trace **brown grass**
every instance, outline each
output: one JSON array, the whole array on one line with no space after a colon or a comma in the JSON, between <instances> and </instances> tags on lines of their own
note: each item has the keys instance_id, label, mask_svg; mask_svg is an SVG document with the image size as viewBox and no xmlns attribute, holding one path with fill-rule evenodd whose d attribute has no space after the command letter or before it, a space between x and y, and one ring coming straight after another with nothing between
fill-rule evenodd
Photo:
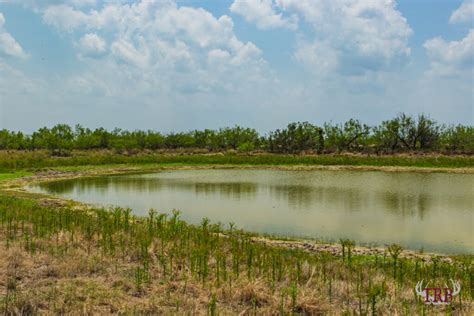
<instances>
[{"instance_id":1,"label":"brown grass","mask_svg":"<svg viewBox=\"0 0 474 316\"><path fill-rule=\"evenodd\" d=\"M368 314L373 313L366 293L373 284L385 286L384 295L377 298L376 313L390 315L422 313L422 306L415 301L412 280L407 280L401 284L392 278L389 257L386 270L374 267L371 254L360 248L353 249L356 259L352 265L341 260L339 246L311 245L304 241L277 241L253 237L254 242L270 249L291 248L295 257L302 252L310 252L301 269L302 276L297 288L297 297L294 302L291 295L293 282L286 274L281 280L271 281L265 272L247 277L243 262L240 275L232 273L230 245L223 239L220 250L228 259L227 263L228 280L217 279L213 272L203 281L195 276L186 262L176 262L170 271L165 271L159 261L160 239L154 240L149 250L150 259L149 272L151 281L137 285L136 270L141 264L134 250L128 249L110 254L101 249L97 239L88 239L81 230L70 231L64 230L53 237L36 238L37 248L35 252L27 250L20 230L16 239L8 240L5 226L0 226L0 314L14 315L46 314L91 315L108 314L153 315L157 314L170 315L210 315L215 301L215 311L220 315L258 315L297 314L305 315L342 314ZM31 177L26 181L47 181L61 177L74 177L112 172L137 171L127 168L59 173L45 173ZM472 299L466 292L464 301L454 303L452 309L441 306L424 308L426 314L450 313L458 315L470 315L472 311ZM38 207L60 208L70 204L61 200L42 200ZM401 258L409 265L424 258L406 252ZM165 247L164 257L167 261L172 255L173 243L170 239ZM215 271L216 263L212 256L208 263L209 271ZM15 186L26 183L22 179L8 182L8 186ZM363 289L358 292L356 279L360 276ZM448 260L442 260L444 267L457 264ZM374 252L382 260L383 252ZM113 238L121 238L120 232ZM431 264L429 259L424 261L427 265ZM464 292L469 291L466 282ZM12 194L18 196L18 191Z\"/></svg>"},{"instance_id":2,"label":"brown grass","mask_svg":"<svg viewBox=\"0 0 474 316\"><path fill-rule=\"evenodd\" d=\"M217 301L216 308L219 315L274 315L293 310L294 314L311 315L358 313L359 307L354 284L344 281L349 277L350 269L339 261L329 264L326 273L334 278L329 296L327 284L320 272L309 266L302 267L309 272L308 281L298 287L297 303L293 307L289 291L290 283L285 280L273 284L264 279L254 278L249 279L242 274L239 278L230 276L230 281L218 284L215 278L203 283L198 280L188 271L186 266L177 267L173 273L164 273L157 263L150 265L151 283L145 284L138 288L134 281L135 258L123 254L105 255L97 247L95 242L88 241L80 235L74 236L73 241L70 233L64 233L59 236L59 240L41 240L39 246L42 250L33 255L25 250L19 242L10 243L8 248L4 242L0 243L0 294L1 300L0 312L11 315L47 314L94 315L104 314L167 315L209 315L211 296L215 295ZM370 276L373 283L387 283L387 295L377 303L377 313L382 314L403 314L405 307L401 302L413 302L413 295L411 287L400 288L382 273ZM464 302L464 308L453 314L468 315L472 302ZM444 311L443 306L425 310L429 315ZM366 305L364 297L362 311L371 312L370 307ZM413 314L418 310L410 303L409 313ZM0 231L0 239L5 240L4 231Z\"/></svg>"}]
</instances>

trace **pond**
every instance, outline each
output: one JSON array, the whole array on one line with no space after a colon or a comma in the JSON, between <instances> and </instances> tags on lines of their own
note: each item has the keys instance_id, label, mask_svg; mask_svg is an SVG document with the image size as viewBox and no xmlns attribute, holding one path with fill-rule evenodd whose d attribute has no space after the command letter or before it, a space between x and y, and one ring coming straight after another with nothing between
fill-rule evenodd
<instances>
[{"instance_id":1,"label":"pond","mask_svg":"<svg viewBox=\"0 0 474 316\"><path fill-rule=\"evenodd\" d=\"M30 190L99 205L115 205L132 208L136 215L147 215L149 208L168 213L175 209L180 210L184 220L198 225L205 216L213 222L229 223L234 222L237 227L252 231L279 235L318 238L326 240L353 239L362 244L384 245L396 242L410 249L448 253L472 253L474 242L473 228L474 176L467 174L384 172L368 171L293 171L271 170L182 170L166 171L150 174L139 174L65 180L30 186Z\"/></svg>"}]
</instances>

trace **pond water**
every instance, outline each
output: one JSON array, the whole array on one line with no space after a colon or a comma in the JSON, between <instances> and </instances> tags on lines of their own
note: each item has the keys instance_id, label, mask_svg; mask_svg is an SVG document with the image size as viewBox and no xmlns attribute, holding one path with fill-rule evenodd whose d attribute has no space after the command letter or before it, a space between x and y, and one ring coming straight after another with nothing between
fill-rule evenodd
<instances>
[{"instance_id":1,"label":"pond water","mask_svg":"<svg viewBox=\"0 0 474 316\"><path fill-rule=\"evenodd\" d=\"M183 220L198 224L205 216L213 222L235 223L237 227L252 231L281 235L308 237L336 240L340 238L351 238L360 243L379 245L398 243L410 249L451 253L472 253L474 242L473 225L474 207L474 176L467 174L375 172L363 171L303 171L259 170L177 170L148 174L138 174L67 180L31 186L31 190L100 205L115 205L132 208L135 214L147 215L149 209L153 208L160 212L170 213L174 209L181 210Z\"/></svg>"}]
</instances>

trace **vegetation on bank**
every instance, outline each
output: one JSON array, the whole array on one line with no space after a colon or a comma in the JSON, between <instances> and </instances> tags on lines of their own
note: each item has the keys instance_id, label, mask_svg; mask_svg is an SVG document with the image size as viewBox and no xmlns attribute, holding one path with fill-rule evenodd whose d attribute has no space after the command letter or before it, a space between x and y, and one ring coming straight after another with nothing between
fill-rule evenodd
<instances>
[{"instance_id":1,"label":"vegetation on bank","mask_svg":"<svg viewBox=\"0 0 474 316\"><path fill-rule=\"evenodd\" d=\"M147 218L132 216L129 209L79 209L65 206L41 205L36 201L23 198L0 196L0 303L0 312L7 314L33 314L39 312L58 314L153 313L245 314L318 314L322 313L385 314L417 314L449 312L471 314L474 291L472 256L457 256L446 262L435 257L430 261L398 257L400 247L393 245L382 255L355 255L352 251L355 244L349 240L341 240L344 249L343 256L335 256L325 252L310 253L303 250L269 246L252 240L249 235L230 224L227 228L204 219L200 225L194 226L181 221L176 211L169 215L156 213L152 209ZM432 286L444 286L450 279L459 280L463 289L450 306L426 306L413 289L419 280L429 281Z\"/></svg>"},{"instance_id":2,"label":"vegetation on bank","mask_svg":"<svg viewBox=\"0 0 474 316\"><path fill-rule=\"evenodd\" d=\"M44 127L29 135L19 132L0 130L0 150L29 150L46 149L56 156L68 156L71 150L109 149L118 152L141 150L150 150L188 148L196 148L214 151L236 150L241 152L260 151L275 153L339 153L344 152L386 154L405 152L431 152L455 154L474 154L474 127L461 125L444 126L421 114L416 118L402 114L394 118L383 122L376 126L369 126L357 120L351 119L342 124L324 123L322 127L306 122L291 123L285 128L272 131L266 135L260 135L255 129L239 127L223 128L216 130L207 129L165 134L155 131L128 131L117 128L112 131L101 128L93 130L77 125L73 128L64 124L59 124L51 128Z\"/></svg>"},{"instance_id":3,"label":"vegetation on bank","mask_svg":"<svg viewBox=\"0 0 474 316\"><path fill-rule=\"evenodd\" d=\"M23 171L16 171L18 172L14 172L0 173L0 181L12 179L19 178L19 177L28 176L32 174L31 172Z\"/></svg>"},{"instance_id":4,"label":"vegetation on bank","mask_svg":"<svg viewBox=\"0 0 474 316\"><path fill-rule=\"evenodd\" d=\"M230 225L212 224L205 218L199 226L187 224L179 218L179 213L158 214L152 210L147 218L132 216L130 209L90 209L8 196L0 191L0 314L32 314L39 313L62 314L143 314L161 312L165 314L187 313L206 314L317 314L326 313L379 314L417 314L445 312L471 313L474 289L472 256L455 256L448 263L436 257L429 261L399 257L400 247L394 244L382 255L355 255L353 240L341 240L343 255L338 256L325 251L311 252L259 242L253 236ZM235 166L330 165L453 168L474 168L473 128L468 126L443 127L423 116L416 119L401 115L376 127L369 127L353 119L341 125L326 124L321 128L308 123L294 123L263 137L254 130L240 127L166 134L151 132L97 129L93 131L77 126L74 130L66 125L44 128L30 135L2 130L0 134L0 158L0 181L30 174L45 168L79 168L120 164L145 166L184 165L231 165ZM446 306L426 306L414 292L414 286L421 278L441 287L451 279L459 280L463 289L453 304Z\"/></svg>"},{"instance_id":5,"label":"vegetation on bank","mask_svg":"<svg viewBox=\"0 0 474 316\"><path fill-rule=\"evenodd\" d=\"M383 156L342 154L338 155L291 155L260 153L256 154L244 154L232 152L210 154L206 153L182 152L164 152L146 151L129 154L121 154L106 150L100 151L73 151L66 157L58 157L53 155L48 151L0 151L0 174L15 171L33 171L44 168L75 166L110 165L119 164L159 164L164 165L168 164L195 165L243 165L266 166L289 165L301 165L308 166L312 165L327 166L382 166L405 167L446 168L474 168L474 157L470 156L422 155L387 155Z\"/></svg>"}]
</instances>

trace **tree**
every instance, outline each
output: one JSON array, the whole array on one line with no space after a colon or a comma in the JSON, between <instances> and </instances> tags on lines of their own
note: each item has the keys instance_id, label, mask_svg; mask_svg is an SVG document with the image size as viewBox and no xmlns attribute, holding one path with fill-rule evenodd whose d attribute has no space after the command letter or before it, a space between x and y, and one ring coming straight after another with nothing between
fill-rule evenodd
<instances>
[{"instance_id":1,"label":"tree","mask_svg":"<svg viewBox=\"0 0 474 316\"><path fill-rule=\"evenodd\" d=\"M71 127L65 124L58 124L49 130L46 126L33 133L32 138L32 144L33 148L41 148L50 150L53 155L58 155L60 156L69 154L69 152L73 147L74 134Z\"/></svg>"},{"instance_id":2,"label":"tree","mask_svg":"<svg viewBox=\"0 0 474 316\"><path fill-rule=\"evenodd\" d=\"M193 131L193 136L196 147L200 148L204 148L210 150L215 150L219 149L219 145L216 131L208 129L206 129L202 131L197 130Z\"/></svg>"},{"instance_id":3,"label":"tree","mask_svg":"<svg viewBox=\"0 0 474 316\"><path fill-rule=\"evenodd\" d=\"M474 153L474 127L468 126L456 125L458 126L450 126L444 130L441 134L440 139L440 143L444 150L455 153L457 152L462 153Z\"/></svg>"},{"instance_id":4,"label":"tree","mask_svg":"<svg viewBox=\"0 0 474 316\"><path fill-rule=\"evenodd\" d=\"M412 141L412 149L420 149L424 150L429 149L433 150L438 149L441 131L442 131L442 127L438 125L435 121L430 119L422 113L418 118L416 128L416 132L414 137Z\"/></svg>"},{"instance_id":5,"label":"tree","mask_svg":"<svg viewBox=\"0 0 474 316\"><path fill-rule=\"evenodd\" d=\"M164 147L165 139L165 138L161 133L152 131L149 130L146 135L145 138L145 147L152 150L160 149Z\"/></svg>"},{"instance_id":6,"label":"tree","mask_svg":"<svg viewBox=\"0 0 474 316\"><path fill-rule=\"evenodd\" d=\"M323 130L322 129L307 122L299 122L295 123L290 123L286 129L281 130L277 129L276 131L270 133L268 141L268 149L272 152L295 153L308 150L311 151L321 152L324 146Z\"/></svg>"},{"instance_id":7,"label":"tree","mask_svg":"<svg viewBox=\"0 0 474 316\"><path fill-rule=\"evenodd\" d=\"M385 150L394 151L398 149L417 150L436 149L439 142L439 138L442 128L434 121L423 114L420 114L416 120L414 118L403 113L402 113L392 120L382 122L382 124L374 129L374 138L378 144L380 149Z\"/></svg>"},{"instance_id":8,"label":"tree","mask_svg":"<svg viewBox=\"0 0 474 316\"><path fill-rule=\"evenodd\" d=\"M266 136L260 136L255 129L237 126L215 130L210 129L164 134L150 130L146 131L136 130L131 132L117 128L110 132L103 128L91 129L76 125L74 129L65 124L58 124L51 128L43 127L29 135L4 129L0 131L0 150L48 149L55 155L67 155L73 149L87 150L92 149L114 149L120 152L125 150L129 151L149 149L154 150L165 148L171 149L186 148L201 148L209 150L235 150L247 152L259 149L280 153L321 152L326 148L330 151L357 151L374 147L380 152L440 150L456 153L474 153L474 127L462 125L443 127L422 113L416 118L402 113L392 119L384 121L378 126L371 128L357 120L351 119L342 124L325 123L323 129L307 122L289 123L286 128L273 131Z\"/></svg>"},{"instance_id":9,"label":"tree","mask_svg":"<svg viewBox=\"0 0 474 316\"><path fill-rule=\"evenodd\" d=\"M106 149L104 148L109 148L109 143L112 136L108 131L103 128L96 128L92 134L94 137L98 139L98 144L99 148Z\"/></svg>"},{"instance_id":10,"label":"tree","mask_svg":"<svg viewBox=\"0 0 474 316\"><path fill-rule=\"evenodd\" d=\"M398 133L399 128L399 124L398 120L387 120L389 121L384 121L378 126L373 128L373 138L375 143L379 150L387 152L394 152L402 147L401 141L400 141Z\"/></svg>"},{"instance_id":11,"label":"tree","mask_svg":"<svg viewBox=\"0 0 474 316\"><path fill-rule=\"evenodd\" d=\"M361 123L357 120L351 119L342 124L332 125L329 123L324 124L324 130L326 137L326 147L334 149L338 151L346 151L357 150L363 145L367 144L367 138L370 132L370 127L366 125Z\"/></svg>"},{"instance_id":12,"label":"tree","mask_svg":"<svg viewBox=\"0 0 474 316\"><path fill-rule=\"evenodd\" d=\"M80 125L78 123L75 127L75 148L78 149L89 149L100 148L100 137L92 132L89 128L84 128Z\"/></svg>"},{"instance_id":13,"label":"tree","mask_svg":"<svg viewBox=\"0 0 474 316\"><path fill-rule=\"evenodd\" d=\"M259 140L259 136L255 129L247 128L243 128L239 126L236 126L232 128L221 128L218 133L218 137L221 148L226 149L237 149L240 147L247 147L256 146Z\"/></svg>"},{"instance_id":14,"label":"tree","mask_svg":"<svg viewBox=\"0 0 474 316\"><path fill-rule=\"evenodd\" d=\"M55 154L60 155L65 155L73 148L74 134L72 129L69 125L65 124L56 124L51 130L51 136L50 141L48 145L48 149L52 150Z\"/></svg>"},{"instance_id":15,"label":"tree","mask_svg":"<svg viewBox=\"0 0 474 316\"><path fill-rule=\"evenodd\" d=\"M0 149L4 150L5 149L9 149L18 150L27 149L28 147L28 138L21 132L7 131L9 130L3 129L1 130L0 131Z\"/></svg>"},{"instance_id":16,"label":"tree","mask_svg":"<svg viewBox=\"0 0 474 316\"><path fill-rule=\"evenodd\" d=\"M171 133L165 136L165 144L166 148L174 149L181 148L189 148L194 147L194 139L192 135L192 133Z\"/></svg>"}]
</instances>

